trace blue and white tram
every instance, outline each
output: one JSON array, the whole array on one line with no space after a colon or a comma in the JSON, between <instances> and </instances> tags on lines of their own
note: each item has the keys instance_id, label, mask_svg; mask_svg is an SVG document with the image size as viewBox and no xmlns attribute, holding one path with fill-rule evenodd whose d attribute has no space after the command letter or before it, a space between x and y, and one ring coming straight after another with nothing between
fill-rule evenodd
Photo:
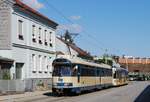
<instances>
[{"instance_id":1,"label":"blue and white tram","mask_svg":"<svg viewBox=\"0 0 150 102\"><path fill-rule=\"evenodd\" d=\"M74 93L78 93L78 94L82 92L82 91L96 89L100 89L104 87L107 87L112 86L112 70L111 66L104 64L97 64L92 62L88 62L84 60L77 58L58 58L53 61L53 82L52 91L56 93L68 93L72 92Z\"/></svg>"}]
</instances>

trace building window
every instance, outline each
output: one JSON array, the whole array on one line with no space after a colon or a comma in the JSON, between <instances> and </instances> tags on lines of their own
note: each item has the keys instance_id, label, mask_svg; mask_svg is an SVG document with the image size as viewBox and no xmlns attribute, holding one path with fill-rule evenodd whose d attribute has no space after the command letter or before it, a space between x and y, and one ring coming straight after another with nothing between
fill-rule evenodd
<instances>
[{"instance_id":1,"label":"building window","mask_svg":"<svg viewBox=\"0 0 150 102\"><path fill-rule=\"evenodd\" d=\"M18 34L19 32L18 37L21 41L22 40L24 39L23 36L23 21L22 20L18 20Z\"/></svg>"},{"instance_id":2,"label":"building window","mask_svg":"<svg viewBox=\"0 0 150 102\"><path fill-rule=\"evenodd\" d=\"M36 42L36 26L34 25L32 25L32 41L35 42Z\"/></svg>"},{"instance_id":3,"label":"building window","mask_svg":"<svg viewBox=\"0 0 150 102\"><path fill-rule=\"evenodd\" d=\"M42 44L42 37L41 32L42 34L41 30L43 29L39 28L39 43Z\"/></svg>"},{"instance_id":4,"label":"building window","mask_svg":"<svg viewBox=\"0 0 150 102\"><path fill-rule=\"evenodd\" d=\"M36 71L36 58L35 54L32 54L32 63L33 73L37 72Z\"/></svg>"},{"instance_id":5,"label":"building window","mask_svg":"<svg viewBox=\"0 0 150 102\"><path fill-rule=\"evenodd\" d=\"M42 57L43 56L39 55L39 73L42 73Z\"/></svg>"},{"instance_id":6,"label":"building window","mask_svg":"<svg viewBox=\"0 0 150 102\"><path fill-rule=\"evenodd\" d=\"M50 40L49 46L52 47L53 46L52 43L52 32L50 32L49 35L49 42Z\"/></svg>"},{"instance_id":7,"label":"building window","mask_svg":"<svg viewBox=\"0 0 150 102\"><path fill-rule=\"evenodd\" d=\"M52 59L53 61L52 57L49 57L48 60L49 61L48 64L48 70L51 75L52 73L52 69L53 71L52 66Z\"/></svg>"},{"instance_id":8,"label":"building window","mask_svg":"<svg viewBox=\"0 0 150 102\"><path fill-rule=\"evenodd\" d=\"M44 70L46 74L48 70L48 65L47 58L48 57L44 56Z\"/></svg>"},{"instance_id":9,"label":"building window","mask_svg":"<svg viewBox=\"0 0 150 102\"><path fill-rule=\"evenodd\" d=\"M45 45L47 46L48 45L47 40L47 30L45 30L44 37Z\"/></svg>"}]
</instances>

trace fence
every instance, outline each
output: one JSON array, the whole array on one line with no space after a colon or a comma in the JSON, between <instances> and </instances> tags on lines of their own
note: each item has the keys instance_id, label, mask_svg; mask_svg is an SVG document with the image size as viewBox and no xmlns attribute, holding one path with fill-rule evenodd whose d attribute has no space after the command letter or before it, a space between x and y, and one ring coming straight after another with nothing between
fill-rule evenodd
<instances>
[{"instance_id":1,"label":"fence","mask_svg":"<svg viewBox=\"0 0 150 102\"><path fill-rule=\"evenodd\" d=\"M40 78L36 78L34 79L26 79L25 83L26 87L25 85L25 91L30 91L41 90L39 91L44 90L50 90L52 87L52 79L50 78L46 78L44 79Z\"/></svg>"},{"instance_id":2,"label":"fence","mask_svg":"<svg viewBox=\"0 0 150 102\"><path fill-rule=\"evenodd\" d=\"M15 93L20 93L28 91L44 90L51 90L52 86L52 79L50 78L41 79L36 78L34 79L17 80L0 80L0 94Z\"/></svg>"},{"instance_id":3,"label":"fence","mask_svg":"<svg viewBox=\"0 0 150 102\"><path fill-rule=\"evenodd\" d=\"M4 94L16 92L14 93L20 93L25 91L25 81L23 80L0 80L0 94Z\"/></svg>"}]
</instances>

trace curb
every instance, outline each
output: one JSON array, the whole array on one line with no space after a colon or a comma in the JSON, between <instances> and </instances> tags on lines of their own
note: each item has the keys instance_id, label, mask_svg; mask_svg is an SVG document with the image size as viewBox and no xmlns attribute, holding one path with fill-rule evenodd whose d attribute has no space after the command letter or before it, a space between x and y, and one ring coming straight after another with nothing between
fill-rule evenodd
<instances>
[{"instance_id":1,"label":"curb","mask_svg":"<svg viewBox=\"0 0 150 102\"><path fill-rule=\"evenodd\" d=\"M0 102L3 101L9 100L12 99L19 99L27 97L31 97L35 96L42 95L45 93L52 92L51 90L46 90L48 91L40 91L30 92L26 92L23 94L18 94L6 95L0 96Z\"/></svg>"}]
</instances>

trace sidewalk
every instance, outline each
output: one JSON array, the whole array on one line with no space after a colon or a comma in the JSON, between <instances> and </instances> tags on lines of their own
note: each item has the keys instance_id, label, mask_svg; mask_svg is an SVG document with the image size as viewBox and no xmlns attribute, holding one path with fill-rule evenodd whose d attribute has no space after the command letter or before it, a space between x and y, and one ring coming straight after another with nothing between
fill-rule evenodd
<instances>
[{"instance_id":1,"label":"sidewalk","mask_svg":"<svg viewBox=\"0 0 150 102\"><path fill-rule=\"evenodd\" d=\"M28 92L23 93L25 94L20 94L8 95L0 96L0 102L3 102L14 99L21 99L22 98L31 97L35 96L42 95L45 93L52 92L51 90L46 90L48 91L42 91Z\"/></svg>"}]
</instances>

